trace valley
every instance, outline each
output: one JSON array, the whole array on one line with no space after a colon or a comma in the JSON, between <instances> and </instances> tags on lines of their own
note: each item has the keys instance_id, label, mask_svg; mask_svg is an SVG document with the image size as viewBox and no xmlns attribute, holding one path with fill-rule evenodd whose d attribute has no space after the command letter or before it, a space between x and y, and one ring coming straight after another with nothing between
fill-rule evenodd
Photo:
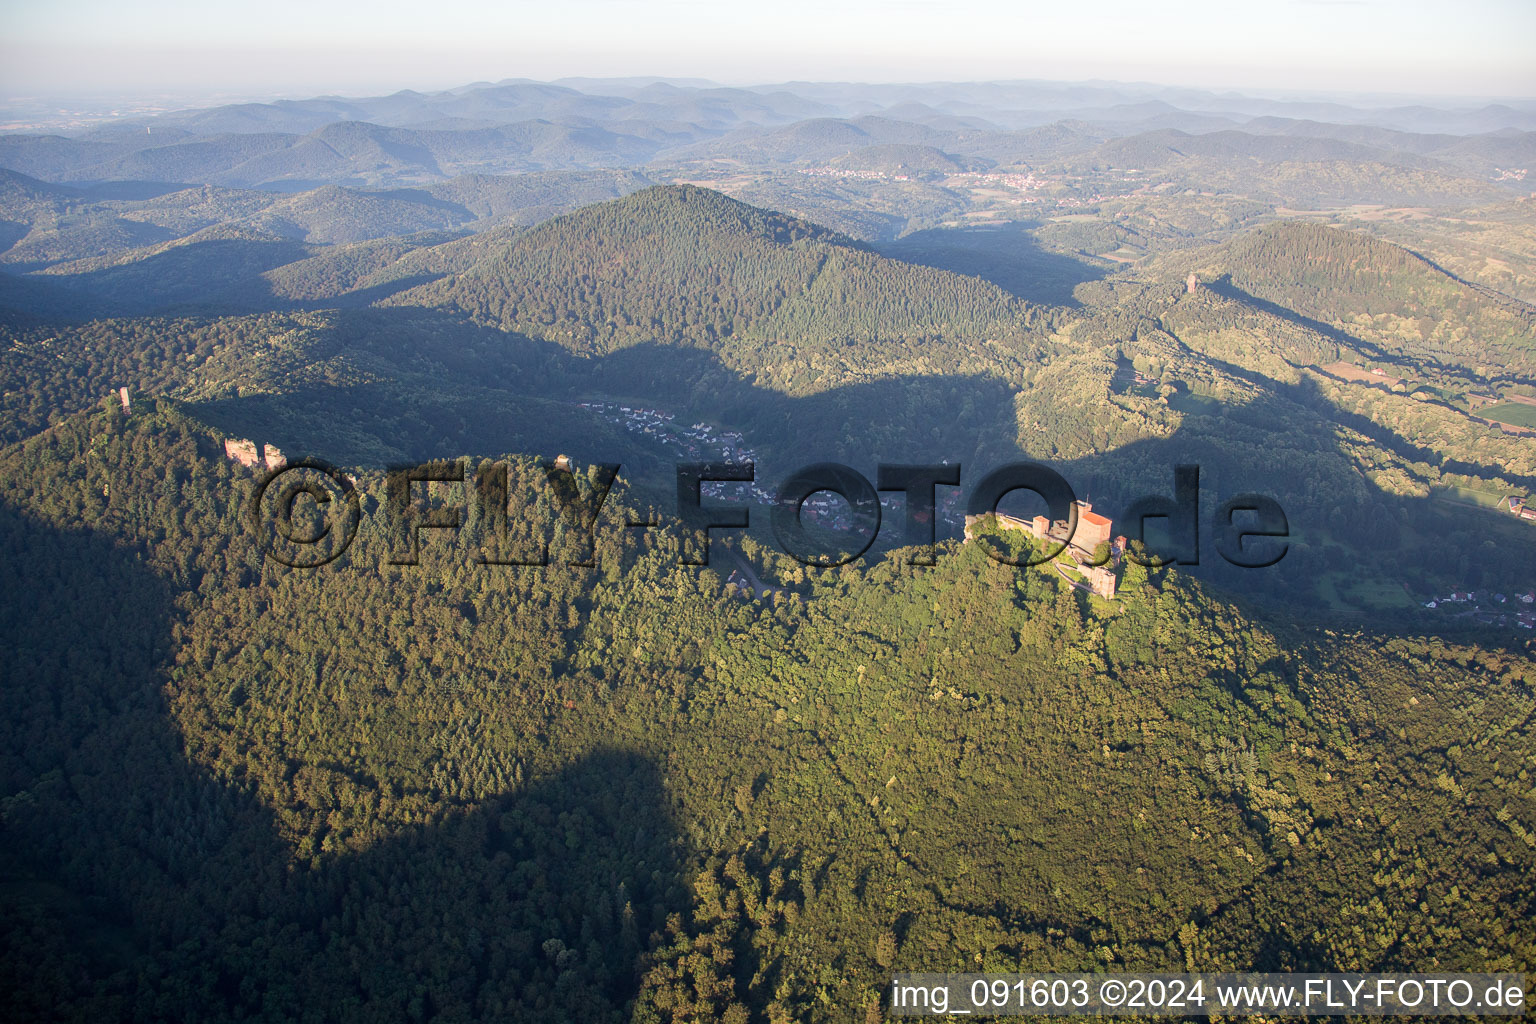
<instances>
[{"instance_id":1,"label":"valley","mask_svg":"<svg viewBox=\"0 0 1536 1024\"><path fill-rule=\"evenodd\" d=\"M1536 107L1361 106L1098 83L716 86L630 80L484 83L441 92L290 100L64 124L0 132L0 594L4 937L0 969L15 1020L881 1021L892 972L1527 971L1536 955L1536 636L1536 525L1536 206L1522 168L1536 163ZM864 555L837 564L796 557L773 526L778 488L792 471L824 462L877 481L882 465L954 468L912 525L901 486L882 487L880 534ZM1096 543L1051 557L1047 496L1014 489L976 519L968 507L990 472L1027 462L1067 480ZM692 564L677 464L754 464L753 482L704 482L702 505L748 523L709 530L710 563ZM857 547L855 498L817 490L795 520L828 551ZM1218 545L1246 523L1240 554L1281 537L1283 558L1247 568ZM331 543L355 529L322 565L286 565L273 546ZM1284 532L1266 535L1246 494L1283 510ZM263 519L268 488L301 480L277 519ZM612 485L592 522L579 502Z\"/></svg>"}]
</instances>

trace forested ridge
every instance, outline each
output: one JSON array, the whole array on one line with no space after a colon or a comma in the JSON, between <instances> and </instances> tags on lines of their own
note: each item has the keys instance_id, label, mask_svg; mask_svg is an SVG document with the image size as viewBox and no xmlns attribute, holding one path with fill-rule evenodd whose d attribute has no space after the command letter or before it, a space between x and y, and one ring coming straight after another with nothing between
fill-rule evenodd
<instances>
[{"instance_id":1,"label":"forested ridge","mask_svg":"<svg viewBox=\"0 0 1536 1024\"><path fill-rule=\"evenodd\" d=\"M892 971L1530 970L1536 946L1535 658L1530 633L1481 619L1430 617L1422 597L1472 587L1510 598L1536 584L1528 524L1459 499L1536 491L1531 441L1473 418L1479 388L1524 396L1532 381L1529 307L1362 233L1295 221L1259 227L1269 208L1241 195L1132 195L996 237L936 229L880 251L819 224L688 185L653 187L631 172L588 171L277 197L209 187L125 198L0 176L32 274L0 280L0 634L7 642L0 755L0 979L17 1020L878 1021ZM896 506L870 555L838 570L806 567L777 550L761 505L747 534L716 531L711 567L681 566L674 529L676 461L750 458L767 489L804 463L963 462L966 487L1004 462L1045 460L1116 521L1135 498L1170 493L1174 465L1201 465L1202 565L1122 569L1117 601L1093 599L1051 570L999 565L983 549L1024 543L1017 534L940 541L936 567L909 567ZM262 475L224 457L234 437L333 462L356 484L363 524L355 544L332 565L290 570L265 552L250 517ZM416 488L467 512L456 535L424 530L420 565L395 564L385 467L430 459L462 467L467 483ZM1208 521L1219 501L1246 490L1274 496L1289 514L1289 547L1280 571L1234 570L1211 551ZM583 533L545 482L554 455L567 454L587 495L602 464L622 464L585 568ZM787 198L873 185L790 172L756 188ZM478 472L507 469L506 536L472 494ZM323 135L361 158L406 136L355 124ZM1165 246L1154 259L1117 272L1063 256L1061 245L1096 254ZM835 144L851 124L827 119L758 143ZM751 600L724 584L744 560L772 591ZM548 567L484 563L545 545ZM929 181L901 189L946 210ZM370 236L368 222L432 230Z\"/></svg>"},{"instance_id":2,"label":"forested ridge","mask_svg":"<svg viewBox=\"0 0 1536 1024\"><path fill-rule=\"evenodd\" d=\"M509 329L553 340L579 350L600 352L641 341L719 346L728 338L745 338L751 346L791 344L812 348L865 342L947 340L950 344L1024 330L1044 322L1043 311L1027 307L999 289L978 280L883 259L825 228L744 204L711 191L690 186L658 187L561 217L528 231L460 274L397 295L390 301L406 304L448 304Z\"/></svg>"},{"instance_id":3,"label":"forested ridge","mask_svg":"<svg viewBox=\"0 0 1536 1024\"><path fill-rule=\"evenodd\" d=\"M239 302L172 305L156 313L65 320L35 312L14 314L0 368L7 417L0 439L19 440L118 385L190 401L219 429L354 463L490 449L542 453L550 445L588 459L656 469L662 450L581 412L578 402L599 395L743 430L769 476L828 457L860 464L947 458L983 467L1022 457L1065 463L1075 484L1113 510L1166 486L1171 465L1198 460L1205 468L1209 507L1238 490L1268 489L1293 513L1295 571L1260 581L1259 591L1283 605L1363 586L1402 618L1432 595L1481 585L1506 594L1529 589L1536 564L1517 522L1487 522L1436 500L1459 487L1496 498L1536 488L1529 443L1473 417L1468 393L1519 385L1526 336L1484 333L1519 325L1520 303L1465 285L1398 246L1322 225L1287 223L1246 233L1218 249L1168 253L1142 278L1080 283L1078 309L1040 307L982 278L884 257L825 228L690 186L650 188L526 228L502 226L467 237L415 236L325 248L284 241L303 257L256 274L231 274L214 248L237 240L172 243L154 258L20 283L93 282L108 309L123 282L159 280L153 260L175 256L172 284L148 287L128 311L198 289ZM1321 368L1341 361L1413 376L1399 397L1335 378ZM479 184L438 191L467 200ZM1181 282L1193 267L1201 284L1189 295Z\"/></svg>"},{"instance_id":4,"label":"forested ridge","mask_svg":"<svg viewBox=\"0 0 1536 1024\"><path fill-rule=\"evenodd\" d=\"M1234 284L1264 299L1271 300L1305 316L1317 318L1361 333L1404 361L1475 368L1481 377L1506 372L1528 377L1536 371L1536 306L1460 281L1413 252L1360 234L1299 222L1286 222L1252 233L1232 244L1224 255Z\"/></svg>"},{"instance_id":5,"label":"forested ridge","mask_svg":"<svg viewBox=\"0 0 1536 1024\"><path fill-rule=\"evenodd\" d=\"M112 403L72 417L3 454L5 630L17 645L4 677L7 934L3 968L18 1016L62 1019L875 1020L889 970L1524 969L1536 948L1529 880L1536 854L1530 650L1299 629L1255 621L1175 572L1131 572L1115 605L1088 599L1048 573L993 564L975 543L943 552L935 569L907 569L899 552L870 566L812 571L748 542L745 551L786 593L761 603L725 595L721 570L680 567L669 536L622 530L621 493L597 532L596 570L559 566L560 519L530 461L512 458L512 523L555 540L556 565L540 570L475 565L484 523L473 515L455 543L427 541L419 567L386 564L379 474L361 472L365 530L339 563L301 572L264 560L243 517L256 477L220 456L217 436L171 403L142 400L127 417Z\"/></svg>"}]
</instances>

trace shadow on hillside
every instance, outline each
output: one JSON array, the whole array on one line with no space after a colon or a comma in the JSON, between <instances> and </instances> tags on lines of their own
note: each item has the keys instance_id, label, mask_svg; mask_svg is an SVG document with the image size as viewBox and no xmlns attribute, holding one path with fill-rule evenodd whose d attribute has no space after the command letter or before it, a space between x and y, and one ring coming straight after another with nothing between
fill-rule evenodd
<instances>
[{"instance_id":1,"label":"shadow on hillside","mask_svg":"<svg viewBox=\"0 0 1536 1024\"><path fill-rule=\"evenodd\" d=\"M1036 225L1028 222L1011 222L1001 226L979 226L922 230L876 248L882 255L903 261L983 278L1023 300L1039 304L1072 307L1080 305L1072 293L1078 285L1102 279L1108 271L1085 260L1043 249L1032 235Z\"/></svg>"},{"instance_id":2,"label":"shadow on hillside","mask_svg":"<svg viewBox=\"0 0 1536 1024\"><path fill-rule=\"evenodd\" d=\"M622 751L595 752L550 775L430 825L412 827L358 854L334 855L312 866L296 863L271 814L248 791L216 779L189 762L184 749L199 744L168 717L163 688L178 685L170 661L174 595L137 553L84 531L55 529L16 509L0 507L0 631L9 655L0 683L7 708L0 757L6 797L0 877L6 895L0 956L10 1020L174 1019L195 1011L200 1019L621 1021L639 988L638 959L647 936L688 903L660 774L646 758Z\"/></svg>"},{"instance_id":3,"label":"shadow on hillside","mask_svg":"<svg viewBox=\"0 0 1536 1024\"><path fill-rule=\"evenodd\" d=\"M758 464L758 481L772 487L802 464L837 457L873 477L877 463L936 462L980 455L990 462L1008 461L1017 451L1013 393L1003 380L976 372L879 378L797 397L758 385L708 351L678 346L638 345L597 358L580 357L556 345L500 332L442 314L413 309L376 309L342 313L336 329L357 361L399 372L390 383L290 384L284 381L252 381L254 393L206 400L191 406L196 415L222 430L337 462L381 466L395 459L449 458L468 453L523 452L551 457L562 452L587 463L616 462L668 472L677 461L719 461L718 449L700 443L696 456L658 443L656 436L625 428L578 405L591 399L672 413L681 431L700 417L745 435ZM630 481L666 497L669 505L676 494L673 480Z\"/></svg>"},{"instance_id":4,"label":"shadow on hillside","mask_svg":"<svg viewBox=\"0 0 1536 1024\"><path fill-rule=\"evenodd\" d=\"M1495 464L1474 462L1449 458L1439 452L1414 443L1398 432L1361 414L1339 407L1322 392L1314 378L1303 376L1296 384L1274 379L1203 352L1199 358L1232 377L1246 381L1256 388L1273 392L1275 397L1251 405L1222 407L1222 418L1231 419L1254 418L1255 411L1260 417L1267 415L1276 402L1291 403L1311 411L1323 420L1343 426L1362 435L1375 444L1408 462L1417 462L1438 468L1442 473L1505 478L1511 486L1536 491L1536 477L1512 472Z\"/></svg>"},{"instance_id":5,"label":"shadow on hillside","mask_svg":"<svg viewBox=\"0 0 1536 1024\"><path fill-rule=\"evenodd\" d=\"M589 358L554 343L503 333L442 309L365 307L328 313L334 345L295 376L242 380L246 395L204 400L196 410L225 431L341 462L367 464L474 453L520 451L549 456L563 452L585 462L626 462L630 471L658 476L683 456L598 421L575 405L584 398L608 398L705 419L743 432L760 463L759 482L771 488L798 466L829 459L848 463L872 478L877 463L964 460L968 482L986 469L1027 455L1061 460L1019 420L1018 397L1005 381L967 368L964 348L908 345L903 357L921 356L933 373L870 377L794 397L762 382L781 369L773 352L732 351L733 366L709 350L651 343ZM1382 426L1338 411L1309 384L1291 387L1262 380L1266 395L1212 417L1192 416L1170 437L1143 440L1063 463L1074 488L1115 513L1145 493L1169 493L1173 465L1196 461L1206 468L1212 512L1221 499L1246 490L1272 494L1291 512L1293 528L1308 539L1293 546L1286 573L1308 553L1318 564L1305 568L1367 583L1406 607L1404 584L1421 600L1440 585L1467 588L1530 562L1528 539L1488 513L1456 508L1438 500L1392 495L1366 475L1338 426L1345 425L1400 456L1455 472L1507 476L1497 466L1447 461ZM1061 434L1064 448L1114 445L1104 426L1116 415L1095 413L1089 391L1078 411L1034 409L1027 416L1071 416L1071 432L1036 422L1042 440ZM1308 591L1271 584L1279 573L1224 580L1242 594L1256 585L1305 608ZM629 480L650 500L671 504L671 479ZM320 361L338 353L376 381L356 380L352 369L315 373ZM830 346L814 356L833 367L841 354ZM1219 577L1231 575L1219 565L1199 570ZM1536 480L1516 479L1511 484L1536 488Z\"/></svg>"},{"instance_id":6,"label":"shadow on hillside","mask_svg":"<svg viewBox=\"0 0 1536 1024\"><path fill-rule=\"evenodd\" d=\"M1064 475L1077 493L1114 518L1142 496L1173 494L1173 467L1191 462L1202 467L1200 564L1184 570L1224 587L1239 602L1257 599L1300 615L1351 615L1343 605L1318 602L1318 588L1353 588L1401 614L1414 614L1413 602L1452 588L1466 589L1527 569L1536 576L1524 523L1437 500L1392 494L1366 475L1338 425L1342 420L1401 456L1435 462L1448 471L1498 472L1495 466L1446 464L1387 429L1340 413L1309 383L1271 389L1246 404L1223 406L1218 415L1192 415L1169 437L1137 440L1094 455L1067 459L1031 447L1032 433L1019 427L1013 390L999 378L977 373L938 373L863 380L811 394L790 395L763 385L706 350L647 344L588 359L555 345L480 327L437 311L387 309L346 312L337 328L368 350L373 366L413 366L388 388L371 385L302 386L297 390L227 398L194 407L214 424L279 444L285 451L378 465L356 439L378 438L391 454L413 459L517 451L549 457L563 452L584 463L620 462L628 485L663 509L675 504L674 463L719 458L708 450L689 458L604 422L575 404L590 397L672 413L684 427L698 417L743 434L757 461L757 481L771 491L793 470L817 461L846 462L873 480L879 463L962 461L967 488L998 464L1042 458ZM1253 491L1276 499L1289 517L1292 544L1281 563L1269 569L1239 569L1224 562L1213 545L1212 517L1226 498ZM893 505L875 552L900 539L899 509ZM762 516L755 516L752 530L766 544L777 546Z\"/></svg>"},{"instance_id":7,"label":"shadow on hillside","mask_svg":"<svg viewBox=\"0 0 1536 1024\"><path fill-rule=\"evenodd\" d=\"M264 274L328 250L292 239L222 238L175 244L155 254L73 274L51 274L41 278L88 295L95 305L76 314L80 318L194 311L212 314L230 314L311 308L355 307L374 302L442 275L423 274L361 290L329 295L343 286L323 275L336 273L336 267L326 266L310 284L326 298L302 301L276 294ZM1103 278L1106 270L1080 259L1045 250L1035 242L1028 224L1012 223L1003 226L925 230L873 249L897 260L982 278L1025 300L1040 305L1077 306L1072 290L1079 284ZM61 316L53 308L32 310L22 300L19 311Z\"/></svg>"},{"instance_id":8,"label":"shadow on hillside","mask_svg":"<svg viewBox=\"0 0 1536 1024\"><path fill-rule=\"evenodd\" d=\"M102 307L89 315L101 316L133 315L182 307L206 308L218 306L221 312L245 312L272 307L271 288L259 275L310 256L310 248L299 242L288 240L214 239L172 246L145 258L73 274L49 274L45 280L85 293Z\"/></svg>"},{"instance_id":9,"label":"shadow on hillside","mask_svg":"<svg viewBox=\"0 0 1536 1024\"><path fill-rule=\"evenodd\" d=\"M420 273L345 292L335 297L313 300L292 299L292 308L315 310L339 308L363 308L419 286L441 280L447 274L439 273Z\"/></svg>"},{"instance_id":10,"label":"shadow on hillside","mask_svg":"<svg viewBox=\"0 0 1536 1024\"><path fill-rule=\"evenodd\" d=\"M201 187L196 184L132 180L87 182L74 186L95 200L142 201L152 200L178 192Z\"/></svg>"},{"instance_id":11,"label":"shadow on hillside","mask_svg":"<svg viewBox=\"0 0 1536 1024\"><path fill-rule=\"evenodd\" d=\"M1254 307L1289 323L1320 334L1338 344L1369 355L1373 358L1389 362L1393 361L1391 356L1372 343L1343 331L1331 325L1304 315L1278 304L1251 294L1233 283L1229 274L1224 274L1205 286L1217 295Z\"/></svg>"},{"instance_id":12,"label":"shadow on hillside","mask_svg":"<svg viewBox=\"0 0 1536 1024\"><path fill-rule=\"evenodd\" d=\"M31 227L30 223L0 219L0 253L8 250L30 233ZM17 268L14 263L10 268L14 273Z\"/></svg>"}]
</instances>

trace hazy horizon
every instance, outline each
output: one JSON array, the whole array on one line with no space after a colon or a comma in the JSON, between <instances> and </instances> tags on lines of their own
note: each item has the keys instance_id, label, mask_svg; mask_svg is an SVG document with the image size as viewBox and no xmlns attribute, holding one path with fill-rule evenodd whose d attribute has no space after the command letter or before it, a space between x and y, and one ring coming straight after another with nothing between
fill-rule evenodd
<instances>
[{"instance_id":1,"label":"hazy horizon","mask_svg":"<svg viewBox=\"0 0 1536 1024\"><path fill-rule=\"evenodd\" d=\"M805 85L883 88L892 87L926 88L952 86L1030 84L1156 91L1187 91L1222 97L1301 102L1333 102L1366 106L1445 102L1468 106L1486 103L1536 104L1536 91L1526 94L1481 92L1455 93L1419 90L1399 91L1196 84L1177 80L1094 77L1047 77L1041 76L949 78L809 77L775 80L748 78L735 80L662 72L605 75L565 74L545 76L509 75L430 84L379 83L344 89L313 86L232 88L228 87L180 88L121 87L0 94L0 104L42 100L115 102L147 104L170 102L195 107L240 103L282 102L329 97L356 99L375 98L410 92L433 95L512 83L533 83L572 87L579 91L600 92L602 86L631 86L637 83L661 83L684 87L763 91Z\"/></svg>"},{"instance_id":2,"label":"hazy horizon","mask_svg":"<svg viewBox=\"0 0 1536 1024\"><path fill-rule=\"evenodd\" d=\"M1418 92L1396 93L1288 88L1225 88L1156 81L1125 81L1106 78L1062 79L1037 78L904 81L810 79L726 82L693 76L645 74L617 76L570 75L548 78L508 77L459 82L439 87L416 87L408 85L354 90L293 89L279 90L236 89L170 90L125 89L0 97L0 134L82 129L119 120L141 119L232 106L332 99L349 102L365 102L413 92L426 97L468 92L474 89L513 83L558 85L595 95L611 95L649 83L668 83L680 88L737 89L765 94L810 86L820 89L841 87L849 91L892 89L933 90L979 86L1036 85L1047 88L1099 89L1122 94L1121 102L1158 101L1199 106L1208 97L1210 110L1222 109L1226 100L1239 109L1255 102L1285 105L1328 104L1368 117L1371 110L1387 111L1415 107L1468 112L1497 105L1520 110L1536 110L1536 96L1460 95Z\"/></svg>"},{"instance_id":3,"label":"hazy horizon","mask_svg":"<svg viewBox=\"0 0 1536 1024\"><path fill-rule=\"evenodd\" d=\"M665 0L640 7L599 0L562 5L487 5L459 0L438 6L427 21L402 4L309 6L289 0L203 9L179 0L155 0L128 10L94 0L73 1L6 12L0 96L8 104L89 97L198 103L324 95L379 95L406 89L440 91L483 80L639 77L701 78L729 87L793 81L889 83L1008 81L1095 81L1265 93L1343 94L1458 99L1536 98L1536 67L1522 41L1536 38L1536 8L1506 0L1475 0L1452 7L1416 0L1391 6L1366 0L1292 0L1284 4L1233 6L1197 0L1156 8L1113 0L1086 12L1042 4L1004 4L983 0L952 6L917 0L881 5L863 1L830 8L794 0L771 8Z\"/></svg>"}]
</instances>

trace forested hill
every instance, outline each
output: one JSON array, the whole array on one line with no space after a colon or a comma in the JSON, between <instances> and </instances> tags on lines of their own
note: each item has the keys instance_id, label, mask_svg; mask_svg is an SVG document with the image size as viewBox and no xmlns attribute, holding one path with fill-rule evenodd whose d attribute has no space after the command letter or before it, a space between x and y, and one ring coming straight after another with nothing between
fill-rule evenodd
<instances>
[{"instance_id":1,"label":"forested hill","mask_svg":"<svg viewBox=\"0 0 1536 1024\"><path fill-rule=\"evenodd\" d=\"M527 225L587 204L617 197L650 184L646 178L629 171L572 171L503 176L469 174L417 189L365 191L331 185L300 192L267 192L211 186L187 187L141 183L86 189L49 184L0 167L0 263L9 270L34 271L80 261L116 262L115 257L145 259L153 246L188 238L213 227L246 228L313 245L341 245L386 237L471 228L481 230L508 222ZM73 276L81 271L64 267L55 272Z\"/></svg>"},{"instance_id":2,"label":"forested hill","mask_svg":"<svg viewBox=\"0 0 1536 1024\"><path fill-rule=\"evenodd\" d=\"M1467 367L1477 372L1536 374L1536 308L1504 295L1459 280L1412 251L1357 233L1296 220L1273 224L1231 242L1219 259L1235 286L1256 297L1365 337L1383 347L1387 353L1420 363Z\"/></svg>"},{"instance_id":3,"label":"forested hill","mask_svg":"<svg viewBox=\"0 0 1536 1024\"><path fill-rule=\"evenodd\" d=\"M1531 651L1291 629L1258 623L1180 576L1128 570L1118 603L1092 601L1048 572L996 565L973 544L942 549L937 567L913 572L901 556L820 572L745 544L742 550L784 593L756 602L723 593L721 570L681 566L664 533L624 531L619 508L599 528L595 570L476 565L469 521L457 543L427 540L418 566L386 565L374 516L384 491L378 474L358 472L368 516L356 545L332 566L294 572L263 558L245 514L257 477L221 456L218 436L168 402L140 401L127 417L110 401L0 453L0 629L17 656L0 676L6 918L0 936L0 971L14 1017L89 1020L455 1020L680 1024L876 1021L891 971L1522 970L1534 956ZM559 533L534 465L509 460L512 529Z\"/></svg>"},{"instance_id":4,"label":"forested hill","mask_svg":"<svg viewBox=\"0 0 1536 1024\"><path fill-rule=\"evenodd\" d=\"M1463 144L1266 125L1274 134L1122 137L1134 121L1206 132L1237 121L1082 87L1079 122L1011 105L1035 87L1001 88L981 107L946 88L902 87L860 118L852 85L770 94L638 86L629 99L515 83L452 94L233 109L54 138L0 138L0 159L51 181L0 171L0 1003L17 1021L660 1024L869 1024L884 1019L893 972L1527 971L1536 963L1536 639L1536 545L1516 506L1536 489L1536 317L1512 295L1536 296L1536 240L1521 138L1481 137L1460 186L1426 161ZM1076 588L1071 565L1015 565L1034 543L1021 530L958 536L983 475L1024 460L1046 462L1127 535L1147 498L1197 496L1195 552L1170 568L1122 561L1113 600ZM910 565L898 493L864 556L836 569L804 565L773 546L774 492L797 467L834 460L876 480L882 464L963 464L962 488L936 488L934 565ZM712 531L710 566L682 564L676 527L678 462L754 464L750 529ZM1284 508L1284 560L1264 570L1231 565L1224 519L1256 493ZM227 456L232 438L338 466L320 495ZM464 471L403 489L422 526L414 563L386 468L430 461ZM357 539L329 564L294 570L276 556L339 539L356 497ZM279 184L285 191L99 180L159 168L195 180ZM590 500L606 474L620 464L595 525L572 513L566 483ZM906 237L882 253L823 224ZM496 167L622 165L497 178ZM1369 205L1440 191L1432 209ZM694 146L690 162L622 166ZM1536 116L1489 107L1490 129ZM1361 162L1363 145L1414 156Z\"/></svg>"},{"instance_id":5,"label":"forested hill","mask_svg":"<svg viewBox=\"0 0 1536 1024\"><path fill-rule=\"evenodd\" d=\"M1044 321L1044 313L982 280L885 259L824 228L692 186L662 186L563 216L510 239L503 249L486 254L460 274L394 295L394 305L448 305L507 329L558 342L578 351L600 353L644 342L718 347L730 339L818 347L873 341L972 340L1020 334Z\"/></svg>"}]
</instances>

